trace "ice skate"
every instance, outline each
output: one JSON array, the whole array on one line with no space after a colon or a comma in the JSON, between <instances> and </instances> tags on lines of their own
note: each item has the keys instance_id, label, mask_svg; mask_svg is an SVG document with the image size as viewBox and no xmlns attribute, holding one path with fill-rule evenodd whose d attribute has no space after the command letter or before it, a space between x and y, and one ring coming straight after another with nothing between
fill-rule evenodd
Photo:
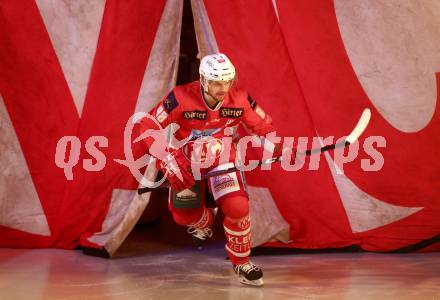
<instances>
[{"instance_id":1,"label":"ice skate","mask_svg":"<svg viewBox=\"0 0 440 300\"><path fill-rule=\"evenodd\" d=\"M263 273L261 268L255 265L251 262L250 261L248 262L243 264L237 265L234 266L234 271L240 282L240 283L248 285L257 286L261 286L264 284L263 279Z\"/></svg>"},{"instance_id":2,"label":"ice skate","mask_svg":"<svg viewBox=\"0 0 440 300\"><path fill-rule=\"evenodd\" d=\"M195 245L199 250L203 250L203 246L206 240L212 237L213 233L212 226L215 216L217 212L218 208L210 209L210 208L206 210L208 214L210 214L211 215L206 218L212 218L212 220L207 224L210 224L205 227L199 227L198 224L193 224L188 226L187 232L193 236L193 241Z\"/></svg>"}]
</instances>

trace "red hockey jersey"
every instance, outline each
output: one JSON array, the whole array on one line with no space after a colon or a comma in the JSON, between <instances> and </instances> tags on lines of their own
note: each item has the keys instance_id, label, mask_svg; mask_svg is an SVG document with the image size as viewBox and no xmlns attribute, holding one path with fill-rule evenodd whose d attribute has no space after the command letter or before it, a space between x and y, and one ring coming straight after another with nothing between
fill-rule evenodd
<instances>
[{"instance_id":1,"label":"red hockey jersey","mask_svg":"<svg viewBox=\"0 0 440 300\"><path fill-rule=\"evenodd\" d=\"M246 91L236 88L231 88L221 105L212 110L205 102L202 95L201 85L199 81L195 81L188 84L176 87L148 113L164 128L170 124L175 123L179 125L179 129L175 133L175 138L179 140L188 139L183 152L189 156L193 148L192 146L199 141L210 141L212 146L212 138L219 142L219 147L213 147L218 150L217 155L222 151L222 138L226 135L230 135L227 128L235 128L239 123L243 123L247 129L255 135L262 136L274 131L271 118L256 102ZM144 118L141 122L141 132L150 129L158 129L157 124L148 118ZM150 147L154 141L151 139L146 139L146 143ZM206 153L202 153L202 159ZM232 159L236 156L232 154Z\"/></svg>"}]
</instances>

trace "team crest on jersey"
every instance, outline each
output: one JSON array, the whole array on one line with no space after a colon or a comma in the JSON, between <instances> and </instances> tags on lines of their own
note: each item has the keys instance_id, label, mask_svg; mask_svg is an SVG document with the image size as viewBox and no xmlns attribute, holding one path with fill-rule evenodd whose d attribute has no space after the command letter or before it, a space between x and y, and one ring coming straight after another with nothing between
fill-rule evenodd
<instances>
[{"instance_id":1,"label":"team crest on jersey","mask_svg":"<svg viewBox=\"0 0 440 300\"><path fill-rule=\"evenodd\" d=\"M219 158L222 153L224 148L223 146L223 142L219 139L208 136L209 137L203 137L196 140L190 141L183 146L182 151L184 155L187 159L193 163L204 163L208 159L208 161L213 161L218 158Z\"/></svg>"},{"instance_id":2,"label":"team crest on jersey","mask_svg":"<svg viewBox=\"0 0 440 300\"><path fill-rule=\"evenodd\" d=\"M243 108L232 108L224 107L220 109L220 116L224 118L238 118L242 116L244 111Z\"/></svg>"},{"instance_id":3,"label":"team crest on jersey","mask_svg":"<svg viewBox=\"0 0 440 300\"><path fill-rule=\"evenodd\" d=\"M170 112L175 109L178 105L178 103L173 91L171 92L170 92L163 102L163 106L168 113L172 113Z\"/></svg>"},{"instance_id":4,"label":"team crest on jersey","mask_svg":"<svg viewBox=\"0 0 440 300\"><path fill-rule=\"evenodd\" d=\"M206 120L207 118L207 112L205 111L193 110L195 111L184 111L183 113L183 117L188 120L196 119L197 120Z\"/></svg>"}]
</instances>

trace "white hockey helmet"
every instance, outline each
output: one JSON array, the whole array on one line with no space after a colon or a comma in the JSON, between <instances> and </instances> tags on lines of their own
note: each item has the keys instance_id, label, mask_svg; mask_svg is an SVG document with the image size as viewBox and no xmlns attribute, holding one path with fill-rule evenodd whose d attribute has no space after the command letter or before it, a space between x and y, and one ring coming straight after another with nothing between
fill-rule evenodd
<instances>
[{"instance_id":1,"label":"white hockey helmet","mask_svg":"<svg viewBox=\"0 0 440 300\"><path fill-rule=\"evenodd\" d=\"M201 83L206 92L207 88L207 80L216 81L231 81L235 79L235 68L231 62L226 55L221 53L218 53L205 56L202 58L199 69L199 73L201 78Z\"/></svg>"}]
</instances>

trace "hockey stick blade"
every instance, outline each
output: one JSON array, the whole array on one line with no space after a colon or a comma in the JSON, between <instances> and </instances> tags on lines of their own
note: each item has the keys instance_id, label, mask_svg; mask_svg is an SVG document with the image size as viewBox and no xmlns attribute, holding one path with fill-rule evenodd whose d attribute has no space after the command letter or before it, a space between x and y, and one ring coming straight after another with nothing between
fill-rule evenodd
<instances>
[{"instance_id":1,"label":"hockey stick blade","mask_svg":"<svg viewBox=\"0 0 440 300\"><path fill-rule=\"evenodd\" d=\"M365 130L371 118L371 111L369 108L365 108L356 126L351 133L347 136L346 141L347 142L351 144L355 142Z\"/></svg>"},{"instance_id":2,"label":"hockey stick blade","mask_svg":"<svg viewBox=\"0 0 440 300\"><path fill-rule=\"evenodd\" d=\"M300 153L306 156L319 153L328 151L337 148L346 147L358 140L360 136L365 130L371 118L371 109L367 108L363 110L363 111L359 120L355 127L352 131L345 139L345 141L325 146L320 148L310 149Z\"/></svg>"}]
</instances>

